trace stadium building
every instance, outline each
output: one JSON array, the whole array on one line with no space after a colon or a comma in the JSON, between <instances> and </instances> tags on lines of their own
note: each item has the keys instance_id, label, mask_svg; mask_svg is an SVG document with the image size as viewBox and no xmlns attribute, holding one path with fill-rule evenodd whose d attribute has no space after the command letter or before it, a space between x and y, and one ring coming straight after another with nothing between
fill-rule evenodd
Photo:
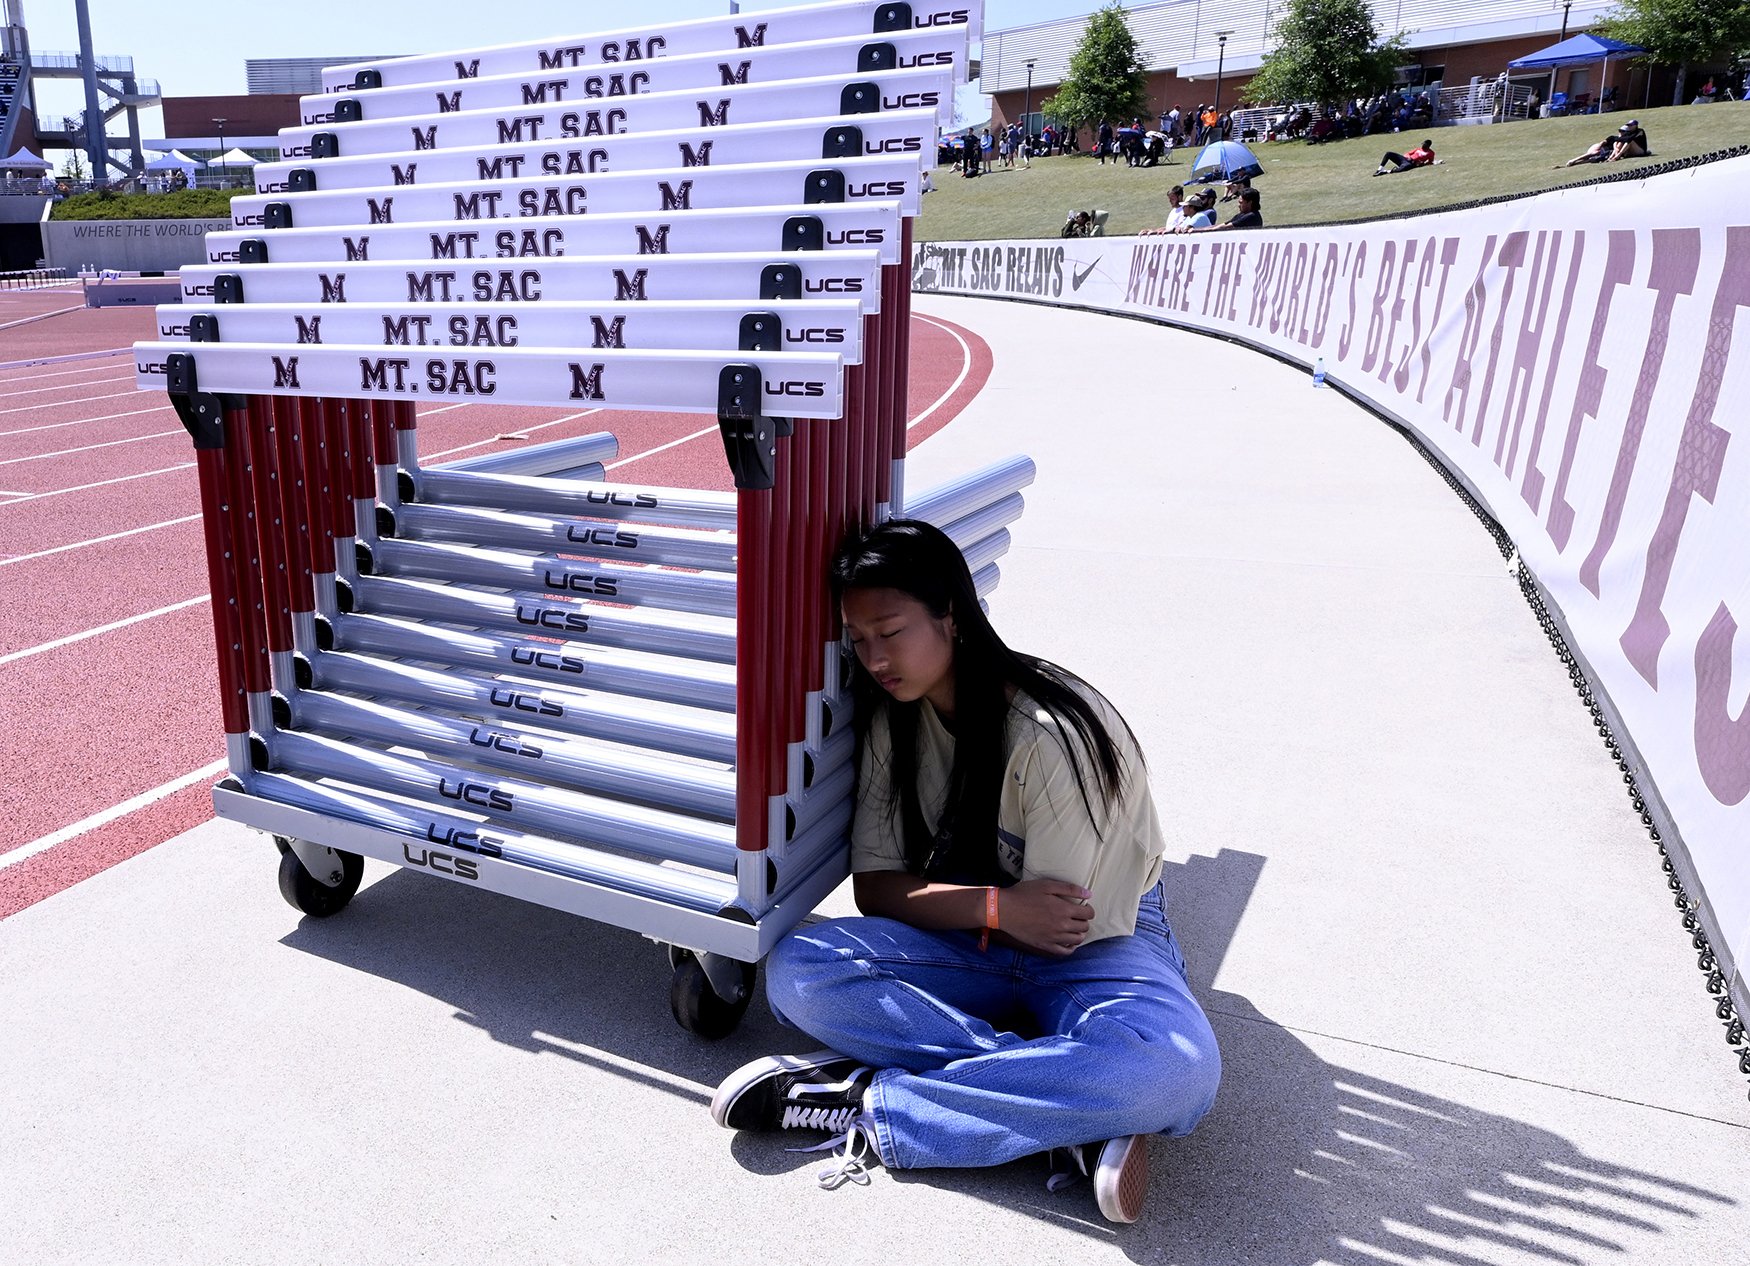
<instances>
[{"instance_id":1,"label":"stadium building","mask_svg":"<svg viewBox=\"0 0 1750 1266\"><path fill-rule=\"evenodd\" d=\"M1589 28L1615 7L1607 0L1473 0L1458 7L1443 0L1378 0L1373 9L1382 37L1403 31L1410 52L1397 77L1404 87L1442 91L1474 103L1482 86L1493 84L1511 61ZM1128 9L1128 25L1137 38L1148 73L1148 109L1152 118L1176 105L1186 111L1208 103L1231 109L1273 45L1272 30L1286 7L1285 0L1169 0ZM1045 122L1041 105L1068 75L1069 61L1087 26L1088 14L1076 17L986 33L983 43L983 90L993 97L994 121L1005 124L1028 112L1034 134ZM1672 90L1670 77L1662 68L1614 63L1603 71L1597 65L1531 73L1510 72L1514 100L1521 110L1534 89L1547 101L1557 90L1588 104L1613 86L1622 105L1640 106L1651 95ZM1462 121L1468 111L1443 112L1443 121Z\"/></svg>"}]
</instances>

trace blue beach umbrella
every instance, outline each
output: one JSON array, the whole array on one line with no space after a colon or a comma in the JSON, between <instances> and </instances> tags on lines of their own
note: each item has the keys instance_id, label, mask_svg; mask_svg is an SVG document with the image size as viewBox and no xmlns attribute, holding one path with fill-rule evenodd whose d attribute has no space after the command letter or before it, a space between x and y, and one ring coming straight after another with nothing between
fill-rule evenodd
<instances>
[{"instance_id":1,"label":"blue beach umbrella","mask_svg":"<svg viewBox=\"0 0 1750 1266\"><path fill-rule=\"evenodd\" d=\"M1263 174L1260 162L1248 147L1238 142L1220 141L1205 146L1198 154L1193 164L1192 183L1204 183L1251 178Z\"/></svg>"}]
</instances>

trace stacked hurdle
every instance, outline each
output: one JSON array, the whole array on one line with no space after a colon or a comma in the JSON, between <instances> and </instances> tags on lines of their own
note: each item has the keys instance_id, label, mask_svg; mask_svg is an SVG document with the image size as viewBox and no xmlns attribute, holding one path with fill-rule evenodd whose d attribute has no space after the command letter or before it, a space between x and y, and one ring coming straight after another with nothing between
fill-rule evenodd
<instances>
[{"instance_id":1,"label":"stacked hurdle","mask_svg":"<svg viewBox=\"0 0 1750 1266\"><path fill-rule=\"evenodd\" d=\"M940 524L966 552L982 595L992 587L1033 465L1016 457L919 496L904 490L910 223L972 37L971 13L857 0L334 70L281 140L283 161L256 168L258 195L234 200L235 231L207 236L209 265L182 271L183 305L159 309L162 340L136 346L139 385L169 392L197 448L230 775L214 791L218 813L278 837L282 894L312 916L344 907L369 856L640 931L671 946L675 1017L701 1035L727 1034L748 1005L755 962L846 876L854 762L839 631L824 585L830 552L849 529L899 510ZM419 400L492 402L715 414L737 491L729 494L604 482L617 442L607 433L422 468L415 433Z\"/></svg>"}]
</instances>

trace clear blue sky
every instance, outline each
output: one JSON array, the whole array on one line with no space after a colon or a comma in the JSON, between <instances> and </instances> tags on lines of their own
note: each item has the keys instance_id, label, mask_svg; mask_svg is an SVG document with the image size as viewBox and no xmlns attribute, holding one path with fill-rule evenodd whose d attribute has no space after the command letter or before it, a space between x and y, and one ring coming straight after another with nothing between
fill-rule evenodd
<instances>
[{"instance_id":1,"label":"clear blue sky","mask_svg":"<svg viewBox=\"0 0 1750 1266\"><path fill-rule=\"evenodd\" d=\"M94 47L99 54L132 55L140 76L159 80L166 96L244 93L246 59L281 56L344 57L439 51L573 34L728 12L728 0L656 0L640 5L562 3L558 0L357 0L290 0L289 4L250 0L89 0ZM35 51L74 51L79 47L73 0L25 0L25 17ZM1101 0L990 0L985 9L985 27L996 30L1092 11ZM744 0L743 11L791 6L803 0ZM83 107L76 90L71 99L57 95L67 111Z\"/></svg>"}]
</instances>

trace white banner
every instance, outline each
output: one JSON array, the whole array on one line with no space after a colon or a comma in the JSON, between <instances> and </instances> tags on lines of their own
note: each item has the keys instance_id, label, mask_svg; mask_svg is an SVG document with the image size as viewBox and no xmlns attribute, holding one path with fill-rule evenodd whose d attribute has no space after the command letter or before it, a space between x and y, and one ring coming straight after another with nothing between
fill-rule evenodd
<instances>
[{"instance_id":1,"label":"white banner","mask_svg":"<svg viewBox=\"0 0 1750 1266\"><path fill-rule=\"evenodd\" d=\"M913 254L917 290L1027 299L1148 317L1243 340L1308 367L1322 360L1332 382L1413 430L1491 511L1554 600L1595 680L1624 720L1700 882L1710 934L1725 969L1750 957L1750 633L1750 494L1750 176L1750 159L1739 158L1607 187L1577 188L1474 209L1360 225L1058 241L921 243Z\"/></svg>"},{"instance_id":2,"label":"white banner","mask_svg":"<svg viewBox=\"0 0 1750 1266\"><path fill-rule=\"evenodd\" d=\"M640 63L655 58L903 30L968 25L971 41L982 36L982 4L940 6L859 0L657 24L603 33L456 52L350 64L323 71L323 92L338 92L354 85L362 72L376 71L384 87L500 75L532 74L595 63Z\"/></svg>"},{"instance_id":3,"label":"white banner","mask_svg":"<svg viewBox=\"0 0 1750 1266\"><path fill-rule=\"evenodd\" d=\"M607 348L738 351L745 319L752 313L776 316L783 351L833 351L848 364L860 363L863 317L855 302L792 299L770 305L740 300L679 303L578 303L492 304L443 307L402 304L304 304L168 305L157 308L157 330L160 340L188 340L194 317L206 317L217 323L218 341L278 345L368 344L420 348Z\"/></svg>"},{"instance_id":4,"label":"white banner","mask_svg":"<svg viewBox=\"0 0 1750 1266\"><path fill-rule=\"evenodd\" d=\"M672 351L496 349L487 355L431 354L384 355L383 346L344 345L294 346L218 343L141 342L134 345L136 384L140 390L167 391L168 357L178 354L194 356L199 390L214 393L426 400L456 400L563 407L618 408L716 414L720 404L720 373L731 364L752 365L762 414L831 420L842 415L840 360L829 353L681 352Z\"/></svg>"},{"instance_id":5,"label":"white banner","mask_svg":"<svg viewBox=\"0 0 1750 1266\"><path fill-rule=\"evenodd\" d=\"M180 273L183 301L314 304L365 303L468 304L723 299L761 304L762 282L772 277L797 283L801 298L847 298L856 300L866 314L879 311L881 262L875 251L848 250L829 252L761 252L729 255L580 257L512 264L431 266L364 262L326 265L187 266ZM219 277L238 277L243 294L228 301L216 292Z\"/></svg>"},{"instance_id":6,"label":"white banner","mask_svg":"<svg viewBox=\"0 0 1750 1266\"><path fill-rule=\"evenodd\" d=\"M259 229L268 226L267 209L277 205L289 209L292 228L365 226L446 221L481 221L640 212L654 215L689 210L836 202L896 201L905 215L917 214L922 173L916 158L859 158L608 173L595 176L527 179L239 196L230 204L236 229Z\"/></svg>"},{"instance_id":7,"label":"white banner","mask_svg":"<svg viewBox=\"0 0 1750 1266\"><path fill-rule=\"evenodd\" d=\"M395 88L325 93L300 98L300 122L306 127L343 121L352 109L351 120L379 121L476 110L519 111L535 105L561 104L708 88L722 88L831 75L848 82L882 69L940 68L964 78L968 28L962 25L875 36L865 35L766 47L716 49L687 56L666 56L637 63L587 63L577 67L459 80L452 76L442 81Z\"/></svg>"},{"instance_id":8,"label":"white banner","mask_svg":"<svg viewBox=\"0 0 1750 1266\"><path fill-rule=\"evenodd\" d=\"M289 190L293 171L304 171L321 191L399 185L590 175L617 170L648 170L827 158L848 153L859 156L913 155L926 165L932 164L937 130L933 110L915 108L848 117L836 115L771 123L735 124L702 132L693 122L680 129L596 137L584 143L550 146L528 142L427 151L413 155L367 155L259 164L253 171L258 193L282 193Z\"/></svg>"},{"instance_id":9,"label":"white banner","mask_svg":"<svg viewBox=\"0 0 1750 1266\"><path fill-rule=\"evenodd\" d=\"M514 111L482 110L378 122L366 121L282 129L279 135L281 159L312 159L317 134L335 137L338 156L416 152L453 148L477 148L514 143L557 142L632 133L693 127L707 129L743 123L774 122L829 115L858 115L879 110L926 109L952 112L953 80L947 72L926 68L878 72L848 81L840 76L616 98L609 103L532 107Z\"/></svg>"}]
</instances>

